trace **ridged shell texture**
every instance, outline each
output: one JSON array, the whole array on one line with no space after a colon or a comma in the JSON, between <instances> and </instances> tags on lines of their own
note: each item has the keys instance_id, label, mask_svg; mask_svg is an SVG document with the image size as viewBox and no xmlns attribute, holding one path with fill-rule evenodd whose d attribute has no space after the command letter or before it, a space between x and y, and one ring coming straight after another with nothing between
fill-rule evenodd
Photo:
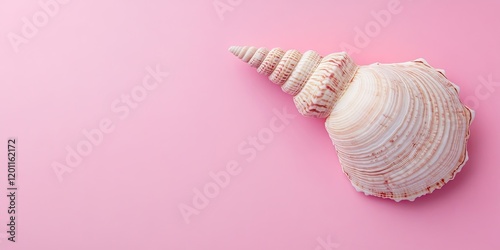
<instances>
[{"instance_id":1,"label":"ridged shell texture","mask_svg":"<svg viewBox=\"0 0 500 250\"><path fill-rule=\"evenodd\" d=\"M446 183L454 178L464 165L468 158L466 146L469 135L469 128L475 113L461 103L458 96L459 89L446 78L443 71L432 68L422 59L403 63L385 64L377 63L365 66L357 66L345 52L330 54L324 57L313 51L308 51L303 54L295 50L287 50L232 46L229 51L257 69L259 73L267 75L272 82L281 86L283 91L294 96L294 101L300 113L306 116L326 118L325 126L336 149L342 169L357 190L366 194L396 200L412 200L440 188Z\"/></svg>"}]
</instances>

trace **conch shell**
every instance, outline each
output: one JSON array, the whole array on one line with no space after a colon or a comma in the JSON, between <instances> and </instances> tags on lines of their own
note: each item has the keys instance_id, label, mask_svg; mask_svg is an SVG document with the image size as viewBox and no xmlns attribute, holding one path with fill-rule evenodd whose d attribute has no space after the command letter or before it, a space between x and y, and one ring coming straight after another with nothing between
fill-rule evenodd
<instances>
[{"instance_id":1,"label":"conch shell","mask_svg":"<svg viewBox=\"0 0 500 250\"><path fill-rule=\"evenodd\" d=\"M283 91L291 95L298 110L303 115L326 119L326 129L336 149L343 170L356 190L366 194L398 201L403 200L411 200L439 189L454 177L462 168L468 159L466 146L469 135L469 128L474 116L474 111L463 105L458 98L459 88L448 80L443 71L434 69L422 59L403 63L387 64L377 63L365 66L357 66L346 52L333 53L323 57L314 51L300 52L296 50L288 50L233 46L228 50L255 68L259 73L268 75L270 80L281 87Z\"/></svg>"}]
</instances>

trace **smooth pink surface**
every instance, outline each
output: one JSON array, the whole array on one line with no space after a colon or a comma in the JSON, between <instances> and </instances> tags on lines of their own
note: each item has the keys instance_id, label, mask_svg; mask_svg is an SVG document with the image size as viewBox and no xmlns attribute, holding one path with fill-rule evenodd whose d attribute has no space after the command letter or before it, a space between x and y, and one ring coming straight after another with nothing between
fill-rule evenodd
<instances>
[{"instance_id":1,"label":"smooth pink surface","mask_svg":"<svg viewBox=\"0 0 500 250\"><path fill-rule=\"evenodd\" d=\"M364 1L263 1L220 0L218 14L213 1L68 1L45 21L39 1L0 1L0 129L0 154L6 155L7 137L18 137L18 221L16 244L1 238L0 249L32 250L145 249L298 249L500 249L500 128L500 68L499 3L495 1L419 1L401 0L389 19L381 23L370 13L391 10L390 0ZM312 49L324 54L341 50L341 43L358 47L351 55L360 64L409 61L423 56L433 67L446 69L447 77L461 87L460 98L477 110L469 144L469 161L460 174L442 189L412 202L396 202L366 196L356 192L342 172L322 121L299 116L290 96L226 51L230 45L250 45L305 50ZM59 182L53 168L55 162L66 164L67 147L73 148L87 140L82 131L96 129L103 118L114 129ZM213 189L207 205L198 199L199 210L185 220L178 207L194 206L195 191L213 183L210 173L223 171L232 160L238 163L240 173L230 177L230 182L217 192ZM132 108L121 102L122 95L140 94L142 79L157 67L169 73ZM23 18L38 17L39 31L16 51L9 39L10 32L22 36ZM4 156L0 173L0 235L5 237L7 219L6 160ZM270 142L254 154L238 150L248 150L248 138L260 134ZM371 37L364 43L356 42L356 27L362 30L371 25ZM297 116L281 124L274 112L284 110ZM269 134L270 123L279 124L282 131ZM489 85L479 79L493 78Z\"/></svg>"}]
</instances>

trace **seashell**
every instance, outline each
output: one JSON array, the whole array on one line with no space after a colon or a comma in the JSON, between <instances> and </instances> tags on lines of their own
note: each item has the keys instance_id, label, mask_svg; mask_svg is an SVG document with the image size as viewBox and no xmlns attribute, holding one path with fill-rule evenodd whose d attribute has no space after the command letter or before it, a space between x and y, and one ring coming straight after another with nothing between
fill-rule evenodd
<instances>
[{"instance_id":1,"label":"seashell","mask_svg":"<svg viewBox=\"0 0 500 250\"><path fill-rule=\"evenodd\" d=\"M325 127L336 149L342 169L356 190L366 194L398 201L403 200L414 200L418 197L431 193L453 179L462 168L468 159L466 146L469 135L469 128L474 116L474 111L462 104L458 97L459 88L447 79L443 70L434 69L423 59L402 63L386 64L376 63L364 66L357 66L346 52L328 54L325 58L313 51L308 51L303 54L295 50L288 50L233 46L228 50L257 69L259 73L267 75L271 81L280 86L283 91L293 96L294 103L301 114L319 118L326 118Z\"/></svg>"}]
</instances>

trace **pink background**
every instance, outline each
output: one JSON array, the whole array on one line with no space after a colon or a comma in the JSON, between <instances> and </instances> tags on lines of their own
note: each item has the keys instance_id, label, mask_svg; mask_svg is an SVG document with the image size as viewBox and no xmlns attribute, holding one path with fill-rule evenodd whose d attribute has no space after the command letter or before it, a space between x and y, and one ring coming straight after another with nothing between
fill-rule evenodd
<instances>
[{"instance_id":1,"label":"pink background","mask_svg":"<svg viewBox=\"0 0 500 250\"><path fill-rule=\"evenodd\" d=\"M0 249L74 249L298 249L500 249L500 152L500 114L499 11L499 1L420 1L400 0L397 9L383 27L371 13L390 10L388 0L366 1L263 1L220 0L218 5L227 9L219 14L211 1L117 1L70 1L52 8L52 16L47 17L38 1L4 1L0 2L0 123L1 153L6 155L7 137L18 137L17 243L5 240L7 203L5 155L0 173ZM469 161L460 174L442 189L412 202L396 202L366 196L355 191L341 170L333 147L324 128L323 121L299 116L290 97L226 50L231 45L250 45L305 50L312 49L324 54L341 50L341 43L355 45L359 50L351 54L357 63L400 62L422 57L435 67L445 69L448 77L461 87L460 98L477 110L469 144ZM65 164L66 147L74 148L87 140L82 131L99 128L101 119L111 122L114 130L104 135L100 143L59 181L53 169L55 162ZM234 159L242 172L232 176L228 185L212 194L209 203L185 220L178 206L193 206L195 191L213 183L210 172L220 173ZM240 145L267 128L275 116L274 109L296 114L281 132L274 133L268 144L253 157L238 151ZM10 43L9 34L22 36L23 18L38 18L38 32L17 47ZM169 74L153 89L140 93L142 79L157 66ZM366 43L356 42L356 27L362 30L372 25L371 36ZM137 95L134 108L125 105L120 98L131 93ZM483 85L488 77L493 79L493 85Z\"/></svg>"}]
</instances>

